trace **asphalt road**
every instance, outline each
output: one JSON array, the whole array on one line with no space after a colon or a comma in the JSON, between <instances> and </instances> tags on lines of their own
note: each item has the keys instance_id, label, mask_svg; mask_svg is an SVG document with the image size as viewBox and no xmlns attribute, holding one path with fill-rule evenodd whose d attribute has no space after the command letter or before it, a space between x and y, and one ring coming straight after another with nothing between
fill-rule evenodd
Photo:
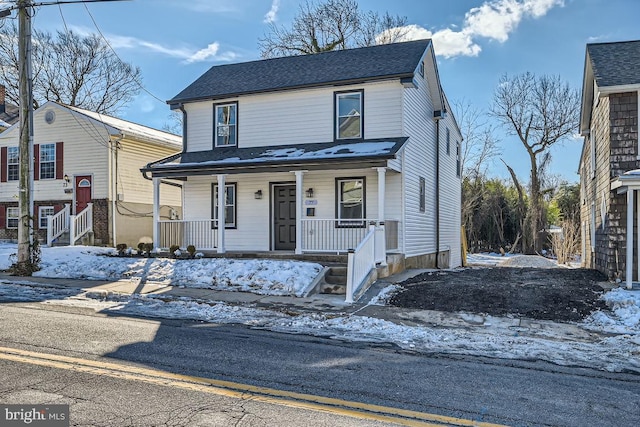
<instances>
[{"instance_id":1,"label":"asphalt road","mask_svg":"<svg viewBox=\"0 0 640 427\"><path fill-rule=\"evenodd\" d=\"M390 346L340 342L335 340L195 322L106 316L89 309L32 303L0 305L0 403L70 403L73 425L316 425L379 425L385 418L371 410L373 404L385 407L384 414L392 414L395 409L420 412L417 417L439 425L456 417L463 426L464 420L513 426L640 426L640 376L561 367L537 362L516 362L474 358L414 355ZM342 399L327 405L327 398ZM255 386L267 388L256 393ZM220 381L234 382L227 386Z\"/></svg>"}]
</instances>

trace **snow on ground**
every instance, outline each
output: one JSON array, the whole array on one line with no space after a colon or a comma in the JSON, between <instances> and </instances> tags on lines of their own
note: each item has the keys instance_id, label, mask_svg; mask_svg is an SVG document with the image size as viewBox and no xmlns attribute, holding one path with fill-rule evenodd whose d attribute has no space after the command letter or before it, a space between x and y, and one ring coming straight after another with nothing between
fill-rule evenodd
<instances>
[{"instance_id":1,"label":"snow on ground","mask_svg":"<svg viewBox=\"0 0 640 427\"><path fill-rule=\"evenodd\" d=\"M485 266L489 267L494 266L498 266L504 263L509 258L515 256L512 254L505 254L504 256L499 253L471 253L467 254L467 264L477 266Z\"/></svg>"},{"instance_id":2,"label":"snow on ground","mask_svg":"<svg viewBox=\"0 0 640 427\"><path fill-rule=\"evenodd\" d=\"M307 287L322 270L322 266L315 263L284 260L252 259L224 259L220 258L180 260L164 258L139 258L115 257L115 249L95 247L75 246L73 247L42 247L42 255L41 270L33 274L37 277L83 279L96 280L116 280L124 278L141 278L148 282L157 282L177 286L239 291L243 291L267 295L290 295L301 296ZM15 252L15 245L1 245L0 250L0 259L6 264L0 264L0 269L9 267L12 263L4 258Z\"/></svg>"},{"instance_id":3,"label":"snow on ground","mask_svg":"<svg viewBox=\"0 0 640 427\"><path fill-rule=\"evenodd\" d=\"M353 314L338 316L319 313L294 315L252 306L236 306L223 303L157 295L141 295L107 294L70 288L0 280L0 299L7 301L31 301L46 304L79 305L112 315L136 315L150 317L188 319L219 323L235 323L282 332L314 335L344 340L394 343L404 349L425 353L461 354L510 359L541 360L563 365L580 366L616 372L625 371L640 372L640 293L619 289L604 294L604 298L612 312L596 312L580 324L554 324L541 328L517 327L501 318L486 317L483 322L462 327L408 326L377 318L366 317ZM240 290L276 295L297 294L317 275L321 267L317 264L288 261L212 259L183 260L112 257L113 249L87 247L43 248L43 269L36 275L47 277L105 279L136 278L185 286ZM498 254L475 254L469 256L470 262L486 265L501 265L507 260L518 266L530 266L543 263L531 257L519 256L503 257ZM12 262L7 257L15 251L15 246L0 245L0 268L8 268ZM384 305L396 289L389 285L369 304ZM576 327L584 332L575 335Z\"/></svg>"},{"instance_id":4,"label":"snow on ground","mask_svg":"<svg viewBox=\"0 0 640 427\"><path fill-rule=\"evenodd\" d=\"M541 360L561 365L586 367L613 372L631 371L640 373L640 359L636 356L640 350L640 335L637 318L640 308L640 297L627 291L615 292L610 300L621 308L635 313L635 324L622 326L627 320L610 317L609 324L599 326L594 323L578 324L557 324L543 331L533 328L507 326L500 318L486 317L484 324L452 328L446 327L408 326L381 319L355 315L294 314L247 306L234 306L220 302L210 302L185 298L172 298L162 295L140 295L108 294L66 289L35 284L0 281L0 299L16 301L38 301L44 304L84 306L109 315L135 315L149 317L198 320L207 322L243 324L251 327L280 332L311 335L350 341L393 343L404 349L424 353L438 353L524 360ZM610 330L613 323L617 323L623 333L613 334L574 334L575 328ZM391 291L386 287L381 299Z\"/></svg>"},{"instance_id":5,"label":"snow on ground","mask_svg":"<svg viewBox=\"0 0 640 427\"><path fill-rule=\"evenodd\" d=\"M506 260L500 265L506 267L522 267L545 268L558 268L558 263L554 260L550 259L537 255L516 255Z\"/></svg>"}]
</instances>

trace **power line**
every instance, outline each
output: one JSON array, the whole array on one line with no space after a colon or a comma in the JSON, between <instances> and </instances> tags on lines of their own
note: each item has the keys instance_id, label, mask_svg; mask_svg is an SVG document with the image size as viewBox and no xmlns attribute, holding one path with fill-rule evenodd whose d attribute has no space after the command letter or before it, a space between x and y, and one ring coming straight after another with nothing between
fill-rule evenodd
<instances>
[{"instance_id":1,"label":"power line","mask_svg":"<svg viewBox=\"0 0 640 427\"><path fill-rule=\"evenodd\" d=\"M124 62L113 48L105 36L104 36L97 23L86 4L83 4L94 25L96 29L104 41L114 54L120 61L124 63ZM165 101L161 99L155 95L145 88L143 84L138 79L134 74L130 73L130 75L134 81L141 89L149 95L157 100L165 105Z\"/></svg>"}]
</instances>

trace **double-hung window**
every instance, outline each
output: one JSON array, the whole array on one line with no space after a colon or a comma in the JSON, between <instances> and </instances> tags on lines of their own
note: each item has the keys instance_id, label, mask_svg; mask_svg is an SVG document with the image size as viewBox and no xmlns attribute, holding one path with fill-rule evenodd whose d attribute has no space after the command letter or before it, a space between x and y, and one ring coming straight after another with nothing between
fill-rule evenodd
<instances>
[{"instance_id":1,"label":"double-hung window","mask_svg":"<svg viewBox=\"0 0 640 427\"><path fill-rule=\"evenodd\" d=\"M337 194L337 212L338 226L347 227L363 227L365 224L365 178L346 178L336 180Z\"/></svg>"},{"instance_id":2,"label":"double-hung window","mask_svg":"<svg viewBox=\"0 0 640 427\"><path fill-rule=\"evenodd\" d=\"M48 223L47 217L49 216L53 216L55 214L53 206L40 206L38 210L38 215L39 229L47 229Z\"/></svg>"},{"instance_id":3,"label":"double-hung window","mask_svg":"<svg viewBox=\"0 0 640 427\"><path fill-rule=\"evenodd\" d=\"M335 104L336 120L335 139L359 139L363 138L363 91L355 91L353 92L344 92L335 94Z\"/></svg>"},{"instance_id":4,"label":"double-hung window","mask_svg":"<svg viewBox=\"0 0 640 427\"><path fill-rule=\"evenodd\" d=\"M56 159L55 157L56 153L56 144L41 144L39 148L40 155L39 156L39 169L40 167L39 176L40 179L55 179L56 173L55 169Z\"/></svg>"},{"instance_id":5,"label":"double-hung window","mask_svg":"<svg viewBox=\"0 0 640 427\"><path fill-rule=\"evenodd\" d=\"M19 214L19 207L7 207L6 212L6 228L9 229L14 229L18 228Z\"/></svg>"},{"instance_id":6,"label":"double-hung window","mask_svg":"<svg viewBox=\"0 0 640 427\"><path fill-rule=\"evenodd\" d=\"M8 147L7 152L7 181L17 181L19 178L19 147Z\"/></svg>"},{"instance_id":7,"label":"double-hung window","mask_svg":"<svg viewBox=\"0 0 640 427\"><path fill-rule=\"evenodd\" d=\"M232 103L228 104L215 105L215 147L237 146L237 103Z\"/></svg>"},{"instance_id":8,"label":"double-hung window","mask_svg":"<svg viewBox=\"0 0 640 427\"><path fill-rule=\"evenodd\" d=\"M225 193L224 197L225 207L225 228L236 228L236 186L235 182L230 184L225 184ZM213 198L212 209L212 216L215 221L213 227L213 228L217 228L218 212L218 185L213 183L212 200Z\"/></svg>"}]
</instances>

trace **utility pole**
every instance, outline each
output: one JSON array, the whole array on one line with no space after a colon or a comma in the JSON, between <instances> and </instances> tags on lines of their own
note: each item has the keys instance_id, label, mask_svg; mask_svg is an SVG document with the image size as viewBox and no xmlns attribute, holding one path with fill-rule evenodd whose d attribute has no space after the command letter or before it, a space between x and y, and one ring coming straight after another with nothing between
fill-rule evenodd
<instances>
[{"instance_id":1,"label":"utility pole","mask_svg":"<svg viewBox=\"0 0 640 427\"><path fill-rule=\"evenodd\" d=\"M33 228L33 167L34 163L33 154L33 111L32 88L31 57L31 17L32 7L31 0L17 0L17 5L19 25L19 77L20 130L19 151L19 206L17 266L19 271L30 271L29 265L32 260Z\"/></svg>"}]
</instances>

